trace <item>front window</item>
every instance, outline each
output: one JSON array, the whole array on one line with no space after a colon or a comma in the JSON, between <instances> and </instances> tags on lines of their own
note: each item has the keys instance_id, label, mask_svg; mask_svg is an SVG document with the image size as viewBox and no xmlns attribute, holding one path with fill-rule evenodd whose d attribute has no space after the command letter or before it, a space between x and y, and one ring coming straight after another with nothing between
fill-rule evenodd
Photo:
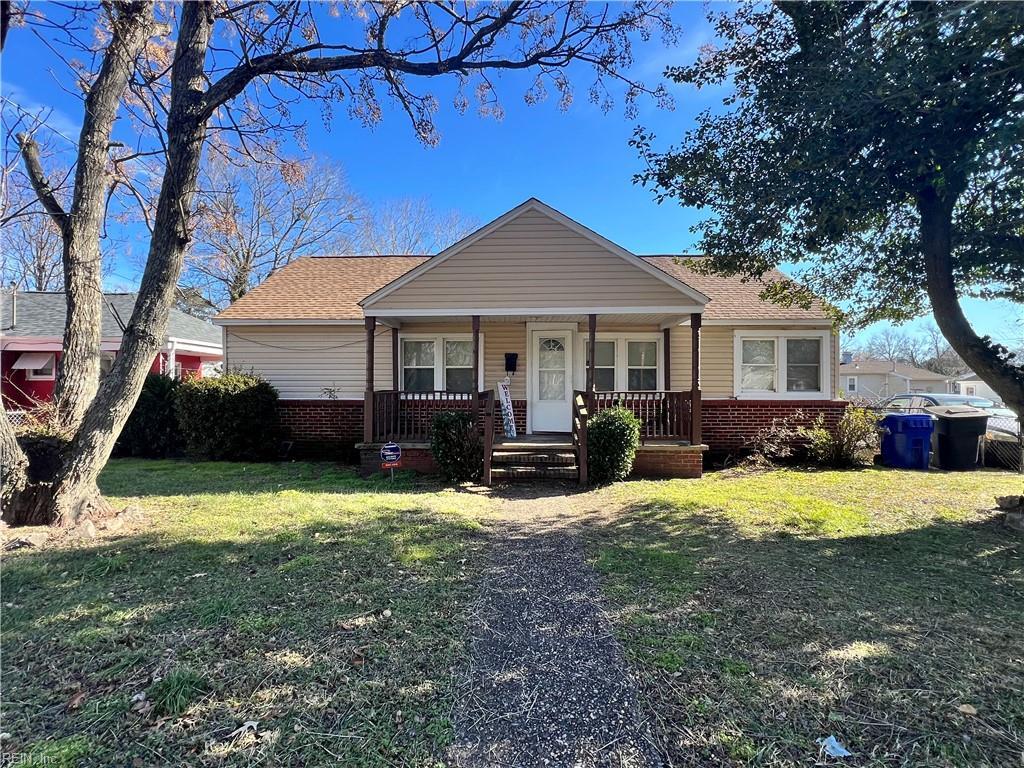
<instances>
[{"instance_id":1,"label":"front window","mask_svg":"<svg viewBox=\"0 0 1024 768\"><path fill-rule=\"evenodd\" d=\"M595 344L595 367L594 371L596 391L614 391L616 387L616 341L598 340ZM589 356L586 362L589 367Z\"/></svg>"},{"instance_id":2,"label":"front window","mask_svg":"<svg viewBox=\"0 0 1024 768\"><path fill-rule=\"evenodd\" d=\"M652 391L657 389L658 378L657 373L657 343L653 341L627 341L627 391Z\"/></svg>"},{"instance_id":3,"label":"front window","mask_svg":"<svg viewBox=\"0 0 1024 768\"><path fill-rule=\"evenodd\" d=\"M31 380L53 380L55 377L55 354L49 354L40 366L26 371L26 379Z\"/></svg>"},{"instance_id":4,"label":"front window","mask_svg":"<svg viewBox=\"0 0 1024 768\"><path fill-rule=\"evenodd\" d=\"M405 340L403 344L403 387L404 391L419 392L433 391L434 387L435 341Z\"/></svg>"},{"instance_id":5,"label":"front window","mask_svg":"<svg viewBox=\"0 0 1024 768\"><path fill-rule=\"evenodd\" d=\"M452 340L445 340L445 391L452 392L468 393L473 391L472 371L473 363L473 348L472 341Z\"/></svg>"},{"instance_id":6,"label":"front window","mask_svg":"<svg viewBox=\"0 0 1024 768\"><path fill-rule=\"evenodd\" d=\"M439 336L427 338L421 337L402 338L400 344L401 377L400 386L403 392L422 392L445 391L455 393L472 393L476 384L473 380L473 339L460 336Z\"/></svg>"},{"instance_id":7,"label":"front window","mask_svg":"<svg viewBox=\"0 0 1024 768\"><path fill-rule=\"evenodd\" d=\"M790 338L786 340L786 355L787 359L786 382L787 391L794 392L817 392L821 390L821 342L817 339Z\"/></svg>"},{"instance_id":8,"label":"front window","mask_svg":"<svg viewBox=\"0 0 1024 768\"><path fill-rule=\"evenodd\" d=\"M847 382L847 393L857 393L857 377L848 377Z\"/></svg>"},{"instance_id":9,"label":"front window","mask_svg":"<svg viewBox=\"0 0 1024 768\"><path fill-rule=\"evenodd\" d=\"M776 344L774 339L744 339L742 343L741 358L741 391L746 392L776 392L776 378L777 374L776 359Z\"/></svg>"},{"instance_id":10,"label":"front window","mask_svg":"<svg viewBox=\"0 0 1024 768\"><path fill-rule=\"evenodd\" d=\"M774 332L754 332L736 331L734 335L734 392L737 397L765 397L769 399L820 399L831 395L830 363L828 353L831 333L825 330L801 331L789 330ZM847 376L844 380L846 393L857 393L860 388L857 376Z\"/></svg>"}]
</instances>

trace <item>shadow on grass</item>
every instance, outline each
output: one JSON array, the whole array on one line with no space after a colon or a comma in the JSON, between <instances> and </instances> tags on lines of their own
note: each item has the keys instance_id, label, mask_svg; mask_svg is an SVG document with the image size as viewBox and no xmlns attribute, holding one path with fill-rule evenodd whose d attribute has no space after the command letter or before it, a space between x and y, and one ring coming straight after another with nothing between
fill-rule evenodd
<instances>
[{"instance_id":1,"label":"shadow on grass","mask_svg":"<svg viewBox=\"0 0 1024 768\"><path fill-rule=\"evenodd\" d=\"M7 752L28 753L53 765L251 765L391 765L408 760L424 764L450 739L451 673L461 662L464 605L470 589L464 557L476 544L470 531L423 509L345 522L315 523L276 534L220 541L170 540L160 533L127 536L97 546L17 552L5 557L3 587L4 726L15 737L3 745ZM153 685L159 678L188 683L169 693L186 698L180 717L168 717L168 683ZM132 700L145 691L146 701Z\"/></svg>"},{"instance_id":2,"label":"shadow on grass","mask_svg":"<svg viewBox=\"0 0 1024 768\"><path fill-rule=\"evenodd\" d=\"M1024 751L1024 676L1019 660L1024 657L1024 545L991 514L971 522L938 521L896 533L831 537L775 532L754 539L739 532L726 518L685 503L670 506L640 502L630 506L612 523L591 522L586 529L593 558L614 607L616 625L641 679L649 712L659 726L663 749L674 765L741 764L794 765L812 763L820 750L814 739L834 734L856 754L850 765L1011 765Z\"/></svg>"},{"instance_id":3,"label":"shadow on grass","mask_svg":"<svg viewBox=\"0 0 1024 768\"><path fill-rule=\"evenodd\" d=\"M99 485L105 496L132 497L224 494L229 493L256 494L292 490L314 493L406 493L414 490L435 489L440 487L437 479L406 471L397 472L393 483L389 476L379 475L368 478L361 478L354 467L328 463L302 462L271 462L261 463L211 462L180 460L115 459L110 461L100 477Z\"/></svg>"}]
</instances>

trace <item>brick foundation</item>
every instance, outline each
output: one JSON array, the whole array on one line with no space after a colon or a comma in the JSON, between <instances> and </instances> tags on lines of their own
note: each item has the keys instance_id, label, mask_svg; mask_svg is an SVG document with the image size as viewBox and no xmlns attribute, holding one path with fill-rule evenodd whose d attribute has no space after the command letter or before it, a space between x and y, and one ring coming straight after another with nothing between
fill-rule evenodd
<instances>
[{"instance_id":1,"label":"brick foundation","mask_svg":"<svg viewBox=\"0 0 1024 768\"><path fill-rule=\"evenodd\" d=\"M641 445L637 452L632 473L635 477L652 478L698 478L702 476L703 462L703 454L708 446L695 446L672 444L655 444Z\"/></svg>"},{"instance_id":2,"label":"brick foundation","mask_svg":"<svg viewBox=\"0 0 1024 768\"><path fill-rule=\"evenodd\" d=\"M703 403L702 438L712 452L735 452L743 449L744 445L761 429L770 426L773 419L789 418L791 424L809 426L820 414L824 416L826 427L833 428L841 417L848 403L844 401L810 400L760 400L704 399ZM798 410L805 414L803 419L793 418Z\"/></svg>"},{"instance_id":3,"label":"brick foundation","mask_svg":"<svg viewBox=\"0 0 1024 768\"><path fill-rule=\"evenodd\" d=\"M424 444L402 445L402 452L401 469L428 474L432 474L438 472L438 467L428 445ZM381 443L364 444L360 443L358 446L359 454L360 475L368 476L381 471L381 465L380 453Z\"/></svg>"}]
</instances>

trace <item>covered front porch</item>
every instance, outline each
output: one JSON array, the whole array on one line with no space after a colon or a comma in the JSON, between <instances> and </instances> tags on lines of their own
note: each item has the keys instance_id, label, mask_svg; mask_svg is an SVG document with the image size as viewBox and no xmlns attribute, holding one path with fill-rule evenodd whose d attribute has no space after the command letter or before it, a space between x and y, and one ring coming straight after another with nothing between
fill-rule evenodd
<instances>
[{"instance_id":1,"label":"covered front porch","mask_svg":"<svg viewBox=\"0 0 1024 768\"><path fill-rule=\"evenodd\" d=\"M629 409L639 418L644 451L664 457L666 451L701 447L700 312L576 313L560 315L482 315L433 317L371 316L365 318L366 370L364 402L363 444L367 449L391 440L420 451L429 445L433 416L440 411L462 410L473 414L484 444L484 481L489 483L494 476L522 476L523 472L502 475L501 463L506 454L553 456L558 448L558 477L567 477L566 451L573 453L572 474L586 484L586 435L589 418L617 405ZM390 345L390 370L379 371L382 343ZM506 403L499 399L499 384L508 381Z\"/></svg>"}]
</instances>

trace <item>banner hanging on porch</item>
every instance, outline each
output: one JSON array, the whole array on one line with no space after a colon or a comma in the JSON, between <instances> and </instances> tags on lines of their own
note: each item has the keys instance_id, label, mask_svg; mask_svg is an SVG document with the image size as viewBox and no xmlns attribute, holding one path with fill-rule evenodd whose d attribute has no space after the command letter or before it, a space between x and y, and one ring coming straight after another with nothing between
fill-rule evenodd
<instances>
[{"instance_id":1,"label":"banner hanging on porch","mask_svg":"<svg viewBox=\"0 0 1024 768\"><path fill-rule=\"evenodd\" d=\"M517 437L514 414L509 386L509 379L503 381L498 383L498 388L503 424L504 433L506 437L511 438Z\"/></svg>"}]
</instances>

